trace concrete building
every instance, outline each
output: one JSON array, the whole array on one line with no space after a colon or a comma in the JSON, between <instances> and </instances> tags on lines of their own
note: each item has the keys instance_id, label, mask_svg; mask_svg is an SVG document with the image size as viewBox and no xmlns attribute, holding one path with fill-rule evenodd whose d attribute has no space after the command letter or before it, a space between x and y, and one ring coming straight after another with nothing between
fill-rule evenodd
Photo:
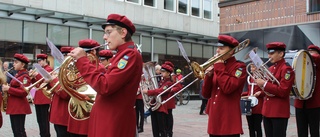
<instances>
[{"instance_id":1,"label":"concrete building","mask_svg":"<svg viewBox=\"0 0 320 137\"><path fill-rule=\"evenodd\" d=\"M22 53L28 56L30 60L35 60L35 55L39 53L45 53L50 54L50 50L46 44L46 37L48 37L58 48L62 46L78 46L78 41L82 39L89 38L96 40L101 43L104 43L101 25L109 14L114 13L125 15L135 23L137 30L133 37L134 43L141 44L142 53L144 61L155 61L162 63L167 60L171 61L176 65L175 69L179 68L183 70L183 74L190 72L189 67L179 51L176 40L181 41L190 60L202 63L212 56L214 52L214 48L211 43L216 42L219 31L219 17L218 0L22 0L0 0L0 55L3 60L11 60L15 53ZM54 61L51 57L51 66Z\"/></svg>"}]
</instances>

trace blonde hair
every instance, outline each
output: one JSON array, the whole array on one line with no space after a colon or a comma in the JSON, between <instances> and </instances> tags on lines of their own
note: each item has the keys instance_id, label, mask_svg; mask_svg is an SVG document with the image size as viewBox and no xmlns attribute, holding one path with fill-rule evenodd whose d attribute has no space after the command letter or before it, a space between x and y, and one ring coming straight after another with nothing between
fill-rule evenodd
<instances>
[{"instance_id":1,"label":"blonde hair","mask_svg":"<svg viewBox=\"0 0 320 137\"><path fill-rule=\"evenodd\" d=\"M2 66L2 62L0 59L0 84L5 84L6 82L6 76L3 71Z\"/></svg>"}]
</instances>

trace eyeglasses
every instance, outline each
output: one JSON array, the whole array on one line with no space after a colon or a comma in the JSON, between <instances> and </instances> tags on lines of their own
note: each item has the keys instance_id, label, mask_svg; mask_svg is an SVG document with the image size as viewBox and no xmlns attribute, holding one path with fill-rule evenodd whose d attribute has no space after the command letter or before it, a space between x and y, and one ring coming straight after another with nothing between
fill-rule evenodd
<instances>
[{"instance_id":1,"label":"eyeglasses","mask_svg":"<svg viewBox=\"0 0 320 137\"><path fill-rule=\"evenodd\" d=\"M112 28L114 29L106 30L104 33L104 35L108 37L109 37L112 32L116 29L118 28Z\"/></svg>"}]
</instances>

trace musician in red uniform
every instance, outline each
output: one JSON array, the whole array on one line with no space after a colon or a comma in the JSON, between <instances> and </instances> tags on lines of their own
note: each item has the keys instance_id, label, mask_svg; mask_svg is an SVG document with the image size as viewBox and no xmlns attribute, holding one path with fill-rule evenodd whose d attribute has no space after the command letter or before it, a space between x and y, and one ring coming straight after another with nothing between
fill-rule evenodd
<instances>
[{"instance_id":1,"label":"musician in red uniform","mask_svg":"<svg viewBox=\"0 0 320 137\"><path fill-rule=\"evenodd\" d=\"M163 104L156 110L151 112L152 131L154 137L166 137L168 136L167 121L168 114L167 103ZM164 64L161 65L161 73L162 79L159 84L159 88L158 89L150 90L144 89L141 91L149 96L157 96L171 86L173 83L171 76L171 74L173 71L173 70L172 66L164 63ZM161 100L164 100L168 98L169 94L169 92L166 93L165 93L161 96Z\"/></svg>"},{"instance_id":2,"label":"musician in red uniform","mask_svg":"<svg viewBox=\"0 0 320 137\"><path fill-rule=\"evenodd\" d=\"M242 96L253 96L258 100L258 104L251 108L252 113L251 115L247 115L246 117L248 124L249 129L250 137L262 137L262 129L261 124L262 120L262 116L261 111L262 113L263 99L264 95L262 91L259 86L258 87L252 78L248 76L248 91L242 93ZM251 72L256 71L256 69L255 65L251 64L250 67ZM253 89L252 91L252 87L253 85ZM254 101L253 99L252 101Z\"/></svg>"},{"instance_id":3,"label":"musician in red uniform","mask_svg":"<svg viewBox=\"0 0 320 137\"><path fill-rule=\"evenodd\" d=\"M109 50L103 50L99 51L99 58L100 62L104 68L108 68L109 64L110 66L110 61L113 56L113 53Z\"/></svg>"},{"instance_id":4,"label":"musician in red uniform","mask_svg":"<svg viewBox=\"0 0 320 137\"><path fill-rule=\"evenodd\" d=\"M94 59L98 57L95 55L98 53L98 49L91 49L98 46L100 46L100 45L97 41L90 39L83 39L78 42L80 48L84 49L86 54L84 55L88 56L89 62L89 64L94 66L94 70L98 70L101 73L105 73L106 71L105 67L98 65L98 69L97 66L98 61ZM69 133L70 131L71 137L84 137L88 136L88 131L90 127L89 124L91 117L87 119L81 120L77 120L73 118L69 115L68 130ZM90 82L92 82L91 79ZM86 82L89 84L87 81ZM77 98L72 98L75 99Z\"/></svg>"},{"instance_id":5,"label":"musician in red uniform","mask_svg":"<svg viewBox=\"0 0 320 137\"><path fill-rule=\"evenodd\" d=\"M49 109L51 101L51 99L50 99L44 95L42 90L45 90L43 89L38 89L35 94L34 98L34 102L36 111L37 121L39 126L40 134L41 137L49 137L50 135L49 113ZM36 56L39 64L48 72L51 72L53 69L49 66L47 58L48 56L45 54L37 54ZM35 71L32 75L32 83L34 83L41 79L42 77L41 75L36 72ZM39 84L37 87L40 86Z\"/></svg>"},{"instance_id":6,"label":"musician in red uniform","mask_svg":"<svg viewBox=\"0 0 320 137\"><path fill-rule=\"evenodd\" d=\"M246 79L247 74L246 71L246 65L242 62L237 61L233 55L235 51L231 51L224 56L212 66L214 69L211 67L206 70L208 72L205 77L202 92L203 97L207 98L211 98L207 105L207 109L209 113L208 126L208 132L211 137L223 136L234 137L239 137L243 133L241 120L241 116L240 101L242 90L244 86ZM234 38L230 36L226 35L219 35L218 38L217 51L216 49L217 55L223 54L229 51L234 47L238 46L239 42Z\"/></svg>"},{"instance_id":7,"label":"musician in red uniform","mask_svg":"<svg viewBox=\"0 0 320 137\"><path fill-rule=\"evenodd\" d=\"M53 92L51 105L50 110L49 121L54 124L54 128L56 132L57 137L69 137L70 135L71 134L67 131L68 121L69 117L67 116L69 115L68 110L68 105L70 98L70 96L58 85L57 87L53 89ZM61 53L66 56L72 49L75 49L73 47L69 46L68 46L61 47ZM58 78L56 77L48 84L50 84L49 88L53 88L54 85L58 82Z\"/></svg>"},{"instance_id":8,"label":"musician in red uniform","mask_svg":"<svg viewBox=\"0 0 320 137\"><path fill-rule=\"evenodd\" d=\"M142 57L134 44L131 37L135 31L135 27L131 21L127 17L116 14L109 14L106 24L101 25L105 32L103 37L107 42L110 50L117 50L117 53L111 61L111 65L108 67L107 72L103 74L95 69L95 66L93 66L85 55L84 50L80 48L76 48L68 54L77 60L76 65L84 80L97 91L97 96L90 115L89 133L88 137L124 137L135 136L136 128L135 110L134 108L136 95L141 77L142 71Z\"/></svg>"},{"instance_id":9,"label":"musician in red uniform","mask_svg":"<svg viewBox=\"0 0 320 137\"><path fill-rule=\"evenodd\" d=\"M31 114L31 109L28 101L26 97L27 96L29 91L25 91L23 87L29 86L31 82L27 69L29 61L29 59L25 56L21 54L16 53L14 56L15 60L13 66L14 66L14 70L18 71L18 72L15 76L19 82L15 80L11 80L10 85L2 85L2 91L8 93L8 98L6 114L9 114L10 116L11 125L14 136L15 137L26 137L25 126L25 122L26 114ZM18 83L22 81L22 84Z\"/></svg>"},{"instance_id":10,"label":"musician in red uniform","mask_svg":"<svg viewBox=\"0 0 320 137\"><path fill-rule=\"evenodd\" d=\"M309 128L311 137L319 137L319 133L320 107L320 87L317 85L320 85L320 49L318 46L314 45L310 45L309 47L308 45L308 50L312 57L315 65L316 75L316 85L311 98L304 100L295 99L294 105L296 109L296 120L298 135L298 137L307 137L308 135L308 130Z\"/></svg>"},{"instance_id":11,"label":"musician in red uniform","mask_svg":"<svg viewBox=\"0 0 320 137\"><path fill-rule=\"evenodd\" d=\"M268 56L271 60L270 62L274 64L268 69L280 83L280 86L275 82L265 81L261 79L256 79L256 82L259 87L263 87L262 90L266 93L266 97L264 98L264 102L262 110L263 121L266 137L285 137L287 128L288 120L290 116L290 102L289 97L295 77L295 74L292 68L289 64L286 64L284 58L286 45L281 42L271 42L266 45L268 52Z\"/></svg>"}]
</instances>

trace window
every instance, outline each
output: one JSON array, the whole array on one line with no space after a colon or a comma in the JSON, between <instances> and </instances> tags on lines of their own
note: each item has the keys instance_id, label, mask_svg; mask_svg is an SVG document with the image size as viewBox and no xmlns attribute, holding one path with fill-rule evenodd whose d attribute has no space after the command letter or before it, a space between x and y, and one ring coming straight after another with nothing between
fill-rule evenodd
<instances>
[{"instance_id":1,"label":"window","mask_svg":"<svg viewBox=\"0 0 320 137\"><path fill-rule=\"evenodd\" d=\"M207 19L212 19L212 14L213 4L212 0L204 0L203 3L203 17Z\"/></svg>"},{"instance_id":2,"label":"window","mask_svg":"<svg viewBox=\"0 0 320 137\"><path fill-rule=\"evenodd\" d=\"M175 0L164 0L164 9L172 11L175 11Z\"/></svg>"},{"instance_id":3,"label":"window","mask_svg":"<svg viewBox=\"0 0 320 137\"><path fill-rule=\"evenodd\" d=\"M178 11L179 13L188 14L188 0L179 0L178 9Z\"/></svg>"},{"instance_id":4,"label":"window","mask_svg":"<svg viewBox=\"0 0 320 137\"><path fill-rule=\"evenodd\" d=\"M311 12L315 12L320 11L320 1L318 0L309 0L309 2L308 6L309 10L307 11Z\"/></svg>"},{"instance_id":5,"label":"window","mask_svg":"<svg viewBox=\"0 0 320 137\"><path fill-rule=\"evenodd\" d=\"M80 40L84 39L88 39L89 37L89 31L88 29L80 28L70 27L70 44L68 45L73 46L79 46L78 43Z\"/></svg>"},{"instance_id":6,"label":"window","mask_svg":"<svg viewBox=\"0 0 320 137\"><path fill-rule=\"evenodd\" d=\"M154 7L156 7L156 0L144 0L144 5Z\"/></svg>"},{"instance_id":7,"label":"window","mask_svg":"<svg viewBox=\"0 0 320 137\"><path fill-rule=\"evenodd\" d=\"M191 0L191 15L195 16L200 17L200 0Z\"/></svg>"},{"instance_id":8,"label":"window","mask_svg":"<svg viewBox=\"0 0 320 137\"><path fill-rule=\"evenodd\" d=\"M130 2L140 4L140 0L127 0L125 1Z\"/></svg>"}]
</instances>

